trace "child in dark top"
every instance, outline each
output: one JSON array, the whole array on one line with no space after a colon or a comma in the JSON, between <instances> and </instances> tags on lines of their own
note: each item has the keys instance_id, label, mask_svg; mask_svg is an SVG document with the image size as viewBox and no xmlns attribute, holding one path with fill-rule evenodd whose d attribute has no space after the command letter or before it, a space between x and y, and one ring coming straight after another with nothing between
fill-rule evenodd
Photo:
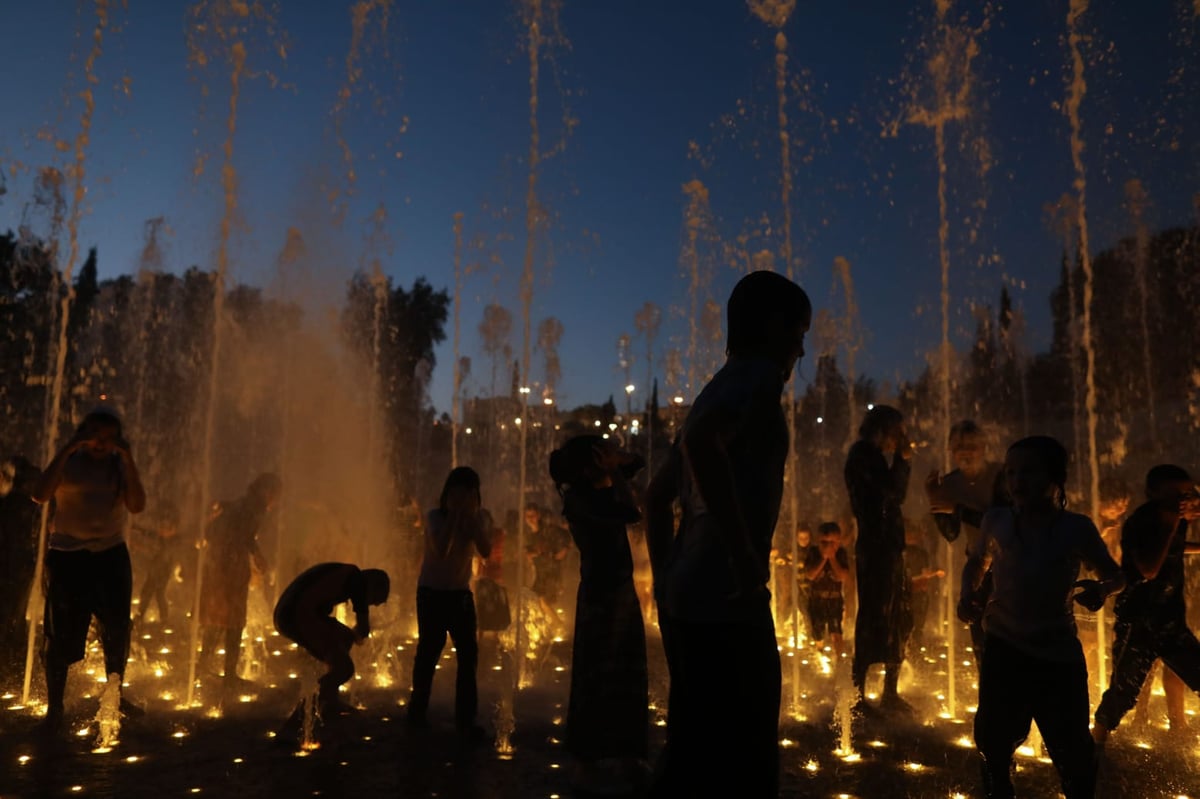
<instances>
[{"instance_id":1,"label":"child in dark top","mask_svg":"<svg viewBox=\"0 0 1200 799\"><path fill-rule=\"evenodd\" d=\"M350 655L351 646L366 639L370 632L369 606L386 603L390 588L390 581L386 572L376 569L361 570L352 564L336 563L322 563L309 568L293 580L282 594L274 609L274 623L280 634L298 644L329 668L319 681L319 702L322 714L339 710L338 688L354 676L354 665ZM345 602L351 602L357 622L352 630L332 617L334 607Z\"/></svg>"},{"instance_id":2,"label":"child in dark top","mask_svg":"<svg viewBox=\"0 0 1200 799\"><path fill-rule=\"evenodd\" d=\"M852 674L859 696L859 712L866 711L865 684L869 667L879 662L885 666L884 688L880 702L881 710L911 712L911 708L898 694L898 680L911 619L909 605L909 587L903 560L905 541L901 510L908 488L912 447L908 440L903 417L897 409L885 405L875 405L865 416L859 431L860 438L849 450L843 474L858 527L858 537L855 544L858 600Z\"/></svg>"},{"instance_id":3,"label":"child in dark top","mask_svg":"<svg viewBox=\"0 0 1200 799\"><path fill-rule=\"evenodd\" d=\"M925 489L934 521L942 537L952 545L963 536L967 550L976 545L983 515L990 507L1009 504L1004 486L1001 464L990 461L987 456L987 440L984 432L974 421L967 419L954 424L950 431L948 443L950 458L955 468L945 475L935 471L926 478ZM975 623L969 627L977 666L981 661L985 637L981 624ZM986 575L980 586L977 601L984 606L991 589L991 580Z\"/></svg>"},{"instance_id":4,"label":"child in dark top","mask_svg":"<svg viewBox=\"0 0 1200 799\"><path fill-rule=\"evenodd\" d=\"M842 531L837 522L823 522L818 529L818 544L807 547L803 573L809 582L808 595L808 614L814 643L820 648L827 632L835 652L840 656L844 651L842 629L844 613L844 583L848 579L850 566L848 552L842 545Z\"/></svg>"},{"instance_id":5,"label":"child in dark top","mask_svg":"<svg viewBox=\"0 0 1200 799\"><path fill-rule=\"evenodd\" d=\"M526 547L526 556L533 567L532 591L538 599L540 607L544 615L556 629L561 626L557 610L562 598L565 561L569 553L570 536L560 525L551 520L539 505L531 503L525 507L523 517L527 532Z\"/></svg>"},{"instance_id":6,"label":"child in dark top","mask_svg":"<svg viewBox=\"0 0 1200 799\"><path fill-rule=\"evenodd\" d=\"M970 550L963 574L959 615L964 621L982 619L987 638L980 672L978 708L975 720L975 742L982 758L985 793L990 799L1009 799L1015 795L1011 776L1012 756L1035 720L1058 772L1066 799L1089 799L1094 795L1096 774L1093 741L1088 729L1089 704L1086 662L1076 629L1071 600L1095 611L1111 593L1119 592L1126 583L1090 518L1064 510L1068 455L1062 444L1047 436L1035 436L1015 442L1008 450L1003 471L1013 506L993 508L983 517L978 548ZM975 589L990 565L995 585L985 609L979 604ZM1088 564L1102 579L1077 581L1082 562Z\"/></svg>"},{"instance_id":7,"label":"child in dark top","mask_svg":"<svg viewBox=\"0 0 1200 799\"><path fill-rule=\"evenodd\" d=\"M220 504L205 533L205 544L209 550L205 558L200 608L203 656L207 668L211 668L220 643L224 643L224 683L229 691L238 683L237 666L240 654L242 632L245 627L252 567L265 576L269 566L259 547L257 539L267 515L281 497L282 483L273 473L264 473L255 478L242 498Z\"/></svg>"},{"instance_id":8,"label":"child in dark top","mask_svg":"<svg viewBox=\"0 0 1200 799\"><path fill-rule=\"evenodd\" d=\"M580 575L573 642L570 695L566 728L566 749L579 761L578 778L582 783L625 783L648 754L648 683L644 626L636 586L627 526L642 519L627 481L644 466L644 461L596 435L573 437L550 456L550 473L563 500L563 512L580 555Z\"/></svg>"},{"instance_id":9,"label":"child in dark top","mask_svg":"<svg viewBox=\"0 0 1200 799\"><path fill-rule=\"evenodd\" d=\"M139 622L144 620L152 602L156 604L159 625L169 625L169 608L166 596L167 588L179 559L178 542L178 510L174 504L167 503L159 511L153 527L146 528L135 526L134 531L140 533L137 543L141 556L141 566L146 574L141 588L138 608L134 621Z\"/></svg>"},{"instance_id":10,"label":"child in dark top","mask_svg":"<svg viewBox=\"0 0 1200 799\"><path fill-rule=\"evenodd\" d=\"M945 570L933 568L931 556L925 545L925 538L920 527L906 520L905 528L906 544L904 555L905 568L911 588L911 644L918 646L922 646L930 608L937 591L937 581L945 576Z\"/></svg>"},{"instance_id":11,"label":"child in dark top","mask_svg":"<svg viewBox=\"0 0 1200 799\"><path fill-rule=\"evenodd\" d=\"M1122 568L1130 587L1117 599L1112 678L1094 717L1093 738L1101 745L1134 705L1151 666L1159 657L1192 691L1200 691L1200 643L1187 625L1184 577L1184 555L1200 554L1200 543L1186 541L1189 522L1200 517L1200 498L1195 485L1185 470L1172 464L1152 467L1146 478L1146 501L1123 525L1121 538ZM1173 730L1185 719L1179 706L1170 722Z\"/></svg>"}]
</instances>

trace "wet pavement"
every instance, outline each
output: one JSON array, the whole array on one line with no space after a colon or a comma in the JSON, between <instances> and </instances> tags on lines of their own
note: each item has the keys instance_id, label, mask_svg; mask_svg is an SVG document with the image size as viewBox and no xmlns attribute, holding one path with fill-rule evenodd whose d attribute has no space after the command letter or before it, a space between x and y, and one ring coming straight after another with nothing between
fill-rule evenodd
<instances>
[{"instance_id":1,"label":"wet pavement","mask_svg":"<svg viewBox=\"0 0 1200 799\"><path fill-rule=\"evenodd\" d=\"M452 660L444 659L436 680L430 730L411 730L403 723L411 640L372 643L354 651L362 674L345 698L359 709L317 726L318 749L301 751L296 737L278 732L311 673L302 655L265 634L248 655L255 682L242 684L216 712L204 676L195 709L181 706L187 671L172 643L181 632L152 631L131 663L127 696L146 711L143 716L124 720L118 745L108 752L95 752L97 695L77 698L68 708L68 730L54 743L45 743L34 733L38 718L27 709L9 710L19 702L19 686L8 687L0 717L0 797L77 796L114 797L423 797L587 797L573 790L561 742L569 677L569 641L555 643L534 661L533 685L517 694L512 755L502 755L488 742L472 745L458 739L451 724ZM800 651L803 694L781 724L783 797L935 797L942 799L979 795L976 756L971 745L970 703L961 703L959 720L944 718L944 656L925 653L901 685L915 709L913 717L872 717L854 726L853 753L841 752L834 716L833 681L809 652ZM1183 736L1151 728L1121 731L1111 740L1103 769L1100 796L1144 799L1200 797L1200 746L1194 733ZM1037 750L1018 757L1017 793L1030 797L1057 797L1057 776ZM509 674L498 659L485 653L481 666L481 719L490 729ZM653 751L661 747L665 676L658 658L652 661ZM72 677L72 689L95 679L95 652ZM962 659L960 696L973 697L973 669ZM696 764L712 770L715 781L735 772L736 764ZM785 680L792 670L785 650Z\"/></svg>"}]
</instances>

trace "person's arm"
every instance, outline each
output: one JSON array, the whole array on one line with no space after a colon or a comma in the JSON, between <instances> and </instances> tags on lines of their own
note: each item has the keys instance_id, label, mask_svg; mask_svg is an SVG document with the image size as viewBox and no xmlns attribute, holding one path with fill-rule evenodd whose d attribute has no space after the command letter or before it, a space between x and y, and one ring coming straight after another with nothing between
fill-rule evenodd
<instances>
[{"instance_id":1,"label":"person's arm","mask_svg":"<svg viewBox=\"0 0 1200 799\"><path fill-rule=\"evenodd\" d=\"M968 622L975 621L982 617L983 609L978 598L978 592L991 563L990 547L993 533L991 528L994 523L994 515L985 515L982 521L979 538L967 551L967 559L962 572L960 598L957 611L960 620Z\"/></svg>"},{"instance_id":2,"label":"person's arm","mask_svg":"<svg viewBox=\"0 0 1200 799\"><path fill-rule=\"evenodd\" d=\"M366 581L360 569L355 566L348 565L343 579L351 606L356 616L354 631L360 640L367 638L370 633L369 604L366 597Z\"/></svg>"},{"instance_id":3,"label":"person's arm","mask_svg":"<svg viewBox=\"0 0 1200 799\"><path fill-rule=\"evenodd\" d=\"M493 544L492 535L492 521L489 513L481 509L477 514L473 532L473 542L480 556L485 559L490 556Z\"/></svg>"},{"instance_id":4,"label":"person's arm","mask_svg":"<svg viewBox=\"0 0 1200 799\"><path fill-rule=\"evenodd\" d=\"M677 446L672 446L667 461L652 478L646 490L645 502L646 506L646 538L653 579L657 582L662 572L675 535L673 504L679 493L679 471L681 464L681 456Z\"/></svg>"},{"instance_id":5,"label":"person's arm","mask_svg":"<svg viewBox=\"0 0 1200 799\"><path fill-rule=\"evenodd\" d=\"M955 507L957 519L961 522L977 528L982 524L983 515L986 513L986 509L977 509L958 503Z\"/></svg>"},{"instance_id":6,"label":"person's arm","mask_svg":"<svg viewBox=\"0 0 1200 799\"><path fill-rule=\"evenodd\" d=\"M123 469L124 487L124 494L123 499L127 509L130 513L139 514L145 509L147 499L145 490L141 480L139 472L128 445L123 441L118 444L116 450L120 458Z\"/></svg>"},{"instance_id":7,"label":"person's arm","mask_svg":"<svg viewBox=\"0 0 1200 799\"><path fill-rule=\"evenodd\" d=\"M962 524L962 520L959 513L932 512L932 515L939 533L943 539L950 543L952 543L958 539L961 533Z\"/></svg>"},{"instance_id":8,"label":"person's arm","mask_svg":"<svg viewBox=\"0 0 1200 799\"><path fill-rule=\"evenodd\" d=\"M1150 525L1139 525L1139 528L1129 529L1131 520L1127 521L1122 537L1122 547L1131 551L1133 562L1145 580L1151 580L1156 577L1164 564L1174 538L1183 526L1183 519L1178 520L1169 532L1163 532L1157 523Z\"/></svg>"},{"instance_id":9,"label":"person's arm","mask_svg":"<svg viewBox=\"0 0 1200 799\"><path fill-rule=\"evenodd\" d=\"M39 477L34 483L31 493L31 497L36 503L43 504L50 501L62 480L66 461L86 443L77 430L75 435L67 444L62 447Z\"/></svg>"},{"instance_id":10,"label":"person's arm","mask_svg":"<svg viewBox=\"0 0 1200 799\"><path fill-rule=\"evenodd\" d=\"M805 557L805 575L809 581L814 581L819 578L824 569L825 564L830 560L818 551L814 552L811 547Z\"/></svg>"},{"instance_id":11,"label":"person's arm","mask_svg":"<svg viewBox=\"0 0 1200 799\"><path fill-rule=\"evenodd\" d=\"M833 557L828 558L835 580L839 582L845 582L849 574L849 565L848 556L844 548L839 548L835 553Z\"/></svg>"},{"instance_id":12,"label":"person's arm","mask_svg":"<svg viewBox=\"0 0 1200 799\"><path fill-rule=\"evenodd\" d=\"M945 571L940 569L935 570L927 568L919 574L915 575L911 578L911 582L915 585L923 585L928 582L944 577Z\"/></svg>"},{"instance_id":13,"label":"person's arm","mask_svg":"<svg viewBox=\"0 0 1200 799\"><path fill-rule=\"evenodd\" d=\"M724 537L734 574L737 594L741 594L764 590L769 578L759 564L750 539L748 527L737 496L733 467L726 447L733 434L738 421L737 414L725 406L715 404L689 421L681 443L683 457L689 468L697 490Z\"/></svg>"},{"instance_id":14,"label":"person's arm","mask_svg":"<svg viewBox=\"0 0 1200 799\"><path fill-rule=\"evenodd\" d=\"M1102 607L1106 598L1123 590L1126 584L1124 573L1114 560L1094 524L1085 517L1080 517L1083 521L1080 526L1077 548L1080 558L1099 576L1099 580L1078 580L1075 585L1080 589L1072 598L1087 609L1094 612Z\"/></svg>"},{"instance_id":15,"label":"person's arm","mask_svg":"<svg viewBox=\"0 0 1200 799\"><path fill-rule=\"evenodd\" d=\"M269 564L262 551L256 538L251 542L250 551L250 555L257 570L264 575L268 574L269 568Z\"/></svg>"}]
</instances>

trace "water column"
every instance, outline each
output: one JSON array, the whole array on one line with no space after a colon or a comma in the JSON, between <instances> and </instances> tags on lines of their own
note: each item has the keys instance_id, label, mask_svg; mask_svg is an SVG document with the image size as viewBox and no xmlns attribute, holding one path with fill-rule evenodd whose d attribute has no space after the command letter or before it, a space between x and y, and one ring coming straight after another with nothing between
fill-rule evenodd
<instances>
[{"instance_id":1,"label":"water column","mask_svg":"<svg viewBox=\"0 0 1200 799\"><path fill-rule=\"evenodd\" d=\"M954 122L963 122L969 118L972 84L972 63L978 52L975 32L961 24L952 23L948 17L953 0L935 0L935 37L926 66L929 100L923 104L917 97L917 88L913 89L914 98L905 119L907 123L931 129L934 136L937 173L938 223L938 248L940 272L940 301L941 335L938 371L941 445L945 450L952 422L951 379L953 352L950 341L950 277L951 265L949 249L950 230L947 181L948 167L946 134L948 125ZM957 624L952 580L948 580L946 597L947 629L947 671L946 716L954 718L957 706L955 665ZM950 574L954 573L954 549L947 543L946 558ZM947 450L942 466L947 472L951 466Z\"/></svg>"},{"instance_id":2,"label":"water column","mask_svg":"<svg viewBox=\"0 0 1200 799\"><path fill-rule=\"evenodd\" d=\"M195 700L197 656L200 632L200 613L206 544L204 534L213 500L211 480L214 451L216 408L218 401L218 379L222 353L222 320L225 297L225 286L229 268L229 242L237 208L237 174L233 163L234 139L236 135L241 83L245 68L246 48L235 20L249 15L249 10L240 5L212 8L214 31L222 41L230 40L227 54L230 62L230 91L221 175L223 198L223 213L220 225L216 272L213 277L212 345L207 391L199 494L201 503L197 515L200 531L197 553L189 655L188 680L185 703L191 707ZM226 29L224 17L235 23ZM198 10L202 14L205 8L199 5ZM201 55L201 64L207 63Z\"/></svg>"},{"instance_id":3,"label":"water column","mask_svg":"<svg viewBox=\"0 0 1200 799\"><path fill-rule=\"evenodd\" d=\"M57 450L65 367L70 310L74 297L72 278L79 254L78 228L86 195L86 158L95 106L93 87L98 81L95 75L95 65L102 52L103 37L109 21L107 0L95 0L96 23L92 35L92 45L84 64L84 84L79 96L83 102L79 131L74 142L74 160L68 171L72 186L72 204L68 221L69 255L62 279L64 289L59 310L59 326L47 427L44 434L44 463L49 464ZM29 604L31 611L36 611L41 599L49 507L47 502L42 507L36 563ZM36 615L29 622L21 705L28 705L37 631Z\"/></svg>"},{"instance_id":4,"label":"water column","mask_svg":"<svg viewBox=\"0 0 1200 799\"><path fill-rule=\"evenodd\" d=\"M765 23L775 28L775 80L776 120L779 126L779 200L784 235L781 255L788 280L796 280L792 243L792 146L787 117L787 38L783 30L796 5L796 0L750 0L750 10ZM792 627L794 650L800 646L799 603L796 587L799 580L800 556L796 535L800 513L796 482L799 469L796 447L796 379L793 375L786 394L788 439L787 456L787 529L791 542L792 572ZM799 714L800 662L793 650L792 657L792 677L791 710L793 716Z\"/></svg>"},{"instance_id":5,"label":"water column","mask_svg":"<svg viewBox=\"0 0 1200 799\"><path fill-rule=\"evenodd\" d=\"M1085 358L1085 402L1087 451L1089 468L1088 492L1090 513L1093 519L1099 519L1099 471L1097 441L1098 418L1095 379L1095 349L1092 331L1092 307L1094 300L1094 273L1090 255L1089 229L1086 214L1086 172L1083 160L1084 147L1080 110L1087 88L1084 62L1081 47L1083 37L1079 30L1079 19L1087 12L1089 0L1070 0L1067 18L1068 44L1072 67L1070 82L1067 87L1066 108L1071 130L1070 139L1072 163L1075 174L1073 185L1076 195L1077 232L1079 239L1079 257L1083 271L1082 326L1081 335ZM1099 638L1097 665L1097 684L1102 694L1107 682L1107 658L1105 634L1105 614L1103 606L1097 614Z\"/></svg>"},{"instance_id":6,"label":"water column","mask_svg":"<svg viewBox=\"0 0 1200 799\"><path fill-rule=\"evenodd\" d=\"M518 519L515 555L517 611L514 649L516 658L507 696L502 702L498 724L496 746L501 755L510 757L513 750L510 737L514 726L514 705L517 692L524 682L526 613L523 599L524 579L525 525L521 517L524 506L527 476L528 426L525 422L528 395L529 365L531 357L531 318L535 271L536 238L541 216L537 193L541 156L538 114L540 53L542 42L543 7L542 0L526 0L522 10L527 29L527 43L529 59L529 118L530 132L525 211L525 240L522 277L520 283L523 333L519 391L519 462L517 499Z\"/></svg>"},{"instance_id":7,"label":"water column","mask_svg":"<svg viewBox=\"0 0 1200 799\"><path fill-rule=\"evenodd\" d=\"M453 215L454 261L453 352L453 381L451 423L451 468L458 467L458 430L460 414L460 395L462 379L462 372L460 360L460 323L461 301L464 279L462 263L462 226L464 215L461 211Z\"/></svg>"},{"instance_id":8,"label":"water column","mask_svg":"<svg viewBox=\"0 0 1200 799\"><path fill-rule=\"evenodd\" d=\"M1147 201L1146 190L1139 179L1131 179L1124 185L1127 203L1135 231L1134 265L1138 295L1139 318L1149 431L1149 442L1152 451L1159 452L1158 428L1156 415L1156 395L1153 374L1154 363L1149 325L1150 314L1148 281L1149 241L1150 236L1145 217Z\"/></svg>"}]
</instances>

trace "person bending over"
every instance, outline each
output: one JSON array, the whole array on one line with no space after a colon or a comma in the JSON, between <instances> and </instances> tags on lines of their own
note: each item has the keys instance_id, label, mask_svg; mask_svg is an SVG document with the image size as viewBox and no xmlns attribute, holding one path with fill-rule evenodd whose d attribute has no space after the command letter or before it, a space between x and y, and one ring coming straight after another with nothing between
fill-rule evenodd
<instances>
[{"instance_id":1,"label":"person bending over","mask_svg":"<svg viewBox=\"0 0 1200 799\"><path fill-rule=\"evenodd\" d=\"M273 623L280 634L299 645L329 668L319 680L319 702L322 714L339 709L338 689L355 675L354 663L350 655L352 645L366 639L370 632L369 606L386 603L391 588L388 573L379 569L360 570L356 565L330 562L313 566L294 579L285 590L275 606ZM349 601L356 616L355 628L351 629L332 617L335 606Z\"/></svg>"}]
</instances>

